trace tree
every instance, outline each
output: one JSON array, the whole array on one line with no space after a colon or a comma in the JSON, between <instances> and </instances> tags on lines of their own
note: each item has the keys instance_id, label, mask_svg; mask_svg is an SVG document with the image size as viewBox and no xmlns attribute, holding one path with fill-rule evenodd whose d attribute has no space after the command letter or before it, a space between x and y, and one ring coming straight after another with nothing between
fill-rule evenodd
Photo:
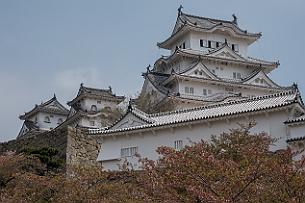
<instances>
[{"instance_id":1,"label":"tree","mask_svg":"<svg viewBox=\"0 0 305 203\"><path fill-rule=\"evenodd\" d=\"M139 182L145 190L148 195L155 201L170 202L301 202L305 201L305 173L302 169L304 166L304 156L301 160L295 161L293 159L294 154L290 149L271 152L269 147L276 142L264 133L258 134L250 134L251 125L232 130L230 133L224 133L216 138L215 135L210 143L203 141L187 146L180 152L168 147L160 147L157 151L162 157L157 161L145 159L141 159L143 166L143 172L140 176Z\"/></svg>"},{"instance_id":2,"label":"tree","mask_svg":"<svg viewBox=\"0 0 305 203\"><path fill-rule=\"evenodd\" d=\"M104 172L98 167L83 167L73 169L74 173L68 176L61 171L54 173L40 173L46 170L45 160L33 155L19 154L11 154L4 156L0 156L0 202L109 202L198 202L211 202L215 203L222 202L289 202L293 203L305 201L305 186L304 157L297 161L293 160L295 154L289 149L274 152L270 151L270 147L275 141L264 133L256 134L250 134L251 124L214 137L210 143L203 141L193 143L179 151L166 147L160 147L157 151L162 157L156 161L143 158L140 160L143 166L141 171L126 170L118 172ZM49 150L42 150L40 154L44 154Z\"/></svg>"}]
</instances>

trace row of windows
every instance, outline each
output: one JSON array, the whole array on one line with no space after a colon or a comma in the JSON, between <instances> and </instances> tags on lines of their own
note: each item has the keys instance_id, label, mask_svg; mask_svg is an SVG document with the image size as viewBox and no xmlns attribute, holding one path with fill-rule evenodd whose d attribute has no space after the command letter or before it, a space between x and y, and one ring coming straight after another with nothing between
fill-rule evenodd
<instances>
[{"instance_id":1,"label":"row of windows","mask_svg":"<svg viewBox=\"0 0 305 203\"><path fill-rule=\"evenodd\" d=\"M223 42L208 40L209 41L202 39L200 39L200 47L212 48L216 48L220 47L223 43ZM237 51L235 52L239 52L239 45L237 44L230 44L229 42L228 46L232 48L232 50Z\"/></svg>"},{"instance_id":2,"label":"row of windows","mask_svg":"<svg viewBox=\"0 0 305 203\"><path fill-rule=\"evenodd\" d=\"M185 87L185 93L195 94L194 93L194 88L192 87Z\"/></svg>"},{"instance_id":3,"label":"row of windows","mask_svg":"<svg viewBox=\"0 0 305 203\"><path fill-rule=\"evenodd\" d=\"M187 87L186 85L185 89L185 93L192 94L194 94L194 88L192 87ZM203 94L204 96L211 95L212 94L212 90L208 89L203 89L202 95Z\"/></svg>"},{"instance_id":4,"label":"row of windows","mask_svg":"<svg viewBox=\"0 0 305 203\"><path fill-rule=\"evenodd\" d=\"M126 148L121 148L121 158L133 157L134 156L138 153L138 147L128 147ZM174 141L174 149L178 151L183 149L183 144L182 140L176 140L178 141Z\"/></svg>"},{"instance_id":5,"label":"row of windows","mask_svg":"<svg viewBox=\"0 0 305 203\"><path fill-rule=\"evenodd\" d=\"M45 116L44 121L46 123L51 123L50 117L49 116ZM57 124L59 124L63 123L63 119L61 118L59 118L57 122ZM35 122L37 122L37 118L35 118Z\"/></svg>"}]
</instances>

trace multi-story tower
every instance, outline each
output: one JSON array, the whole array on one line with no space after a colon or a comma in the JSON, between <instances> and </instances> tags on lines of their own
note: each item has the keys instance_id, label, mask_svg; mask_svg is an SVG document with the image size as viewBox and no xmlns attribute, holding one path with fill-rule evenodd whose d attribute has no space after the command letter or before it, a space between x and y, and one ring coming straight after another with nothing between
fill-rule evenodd
<instances>
[{"instance_id":1,"label":"multi-story tower","mask_svg":"<svg viewBox=\"0 0 305 203\"><path fill-rule=\"evenodd\" d=\"M269 78L268 74L279 66L279 62L272 62L254 58L247 55L247 50L249 46L255 42L261 37L261 33L252 33L242 29L238 25L237 18L234 14L232 21L214 19L196 16L183 13L180 6L178 10L178 16L171 36L164 41L158 44L159 48L170 50L170 56L163 56L156 61L151 71L149 67L143 75L145 79L141 94L145 95L149 94L154 96L156 105L169 100L175 101L176 108L182 108L198 106L210 103L221 102L275 93L292 88L290 87L281 87Z\"/></svg>"},{"instance_id":2,"label":"multi-story tower","mask_svg":"<svg viewBox=\"0 0 305 203\"><path fill-rule=\"evenodd\" d=\"M108 89L101 89L86 87L81 83L77 96L73 100L67 103L71 107L69 115L67 120L65 123L66 125L75 126L95 128L101 128L105 125L103 121L103 114L111 111L112 112L116 110L118 106L118 104L122 102L125 98L124 96L118 96L113 93L111 87Z\"/></svg>"},{"instance_id":3,"label":"multi-story tower","mask_svg":"<svg viewBox=\"0 0 305 203\"><path fill-rule=\"evenodd\" d=\"M18 138L19 138L29 133L38 133L51 130L54 129L65 121L69 113L68 109L66 109L62 104L61 105L54 94L54 97L47 101L38 105L36 104L34 108L30 111L25 113L24 114L19 116L20 119L24 121L23 125L19 133Z\"/></svg>"}]
</instances>

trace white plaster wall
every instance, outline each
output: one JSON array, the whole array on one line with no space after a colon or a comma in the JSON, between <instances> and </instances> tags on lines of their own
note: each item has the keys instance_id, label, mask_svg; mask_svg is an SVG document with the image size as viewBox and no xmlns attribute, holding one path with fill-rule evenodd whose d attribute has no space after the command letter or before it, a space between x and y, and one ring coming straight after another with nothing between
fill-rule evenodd
<instances>
[{"instance_id":1,"label":"white plaster wall","mask_svg":"<svg viewBox=\"0 0 305 203\"><path fill-rule=\"evenodd\" d=\"M222 85L216 85L208 84L203 82L195 81L184 81L179 83L179 91L181 95L189 95L193 96L204 97L203 93L203 89L208 89L212 90L212 94L206 96L210 96L213 95L217 93L226 93L231 90L232 88L234 93L240 93L243 95L241 96L249 97L258 96L262 96L271 93L270 90L266 89L259 90L257 89L245 89L237 87L230 87ZM194 89L194 93L195 94L185 93L185 89L186 85L188 87L193 87Z\"/></svg>"},{"instance_id":2,"label":"white plaster wall","mask_svg":"<svg viewBox=\"0 0 305 203\"><path fill-rule=\"evenodd\" d=\"M64 121L66 120L66 116L53 114L41 112L40 112L34 116L29 119L34 122L35 122L35 118L37 117L37 124L35 125L39 126L40 129L44 130L48 130L56 128L59 124L58 125L58 120L61 119ZM46 123L45 121L45 117L48 116L50 119L50 123Z\"/></svg>"},{"instance_id":3,"label":"white plaster wall","mask_svg":"<svg viewBox=\"0 0 305 203\"><path fill-rule=\"evenodd\" d=\"M117 104L115 102L105 101L101 99L100 100L98 99L91 99L87 98L83 100L81 104L82 105L82 109L85 110L89 111L91 110L91 106L94 105L97 107L97 111L99 111L104 108L107 107L109 107L113 109L117 107ZM101 101L101 104L98 104L97 101Z\"/></svg>"},{"instance_id":4,"label":"white plaster wall","mask_svg":"<svg viewBox=\"0 0 305 203\"><path fill-rule=\"evenodd\" d=\"M171 51L171 53L175 52L177 46L178 48L179 46L183 44L181 43L185 43L185 47L186 49L191 48L191 35L192 34L188 33L186 34L182 37L178 39L176 43L172 46ZM183 48L182 46L181 49Z\"/></svg>"},{"instance_id":5,"label":"white plaster wall","mask_svg":"<svg viewBox=\"0 0 305 203\"><path fill-rule=\"evenodd\" d=\"M204 51L207 49L205 48L200 47L200 39L202 39L208 41L208 40L221 42L225 43L225 39L227 39L227 42L233 44L238 44L239 46L239 51L238 53L244 56L248 55L247 54L248 45L246 41L241 39L232 37L225 33L206 33L196 32L192 32L191 34L190 41L190 45L191 49Z\"/></svg>"},{"instance_id":6,"label":"white plaster wall","mask_svg":"<svg viewBox=\"0 0 305 203\"><path fill-rule=\"evenodd\" d=\"M246 66L238 65L232 65L230 64L226 65L218 63L208 62L204 62L204 63L210 71L214 70L216 75L221 78L234 79L233 76L233 72L241 73L241 77L244 78L250 75L254 70L253 68L247 68Z\"/></svg>"},{"instance_id":7,"label":"white plaster wall","mask_svg":"<svg viewBox=\"0 0 305 203\"><path fill-rule=\"evenodd\" d=\"M117 146L112 148L113 154L117 154L123 148L138 146L138 153L143 157L155 160L158 158L158 154L154 151L160 146L165 146L174 147L174 142L177 140L182 140L184 145L190 145L190 141L197 142L201 140L210 141L211 135L218 135L224 132L229 132L229 129L238 128L238 123L248 124L248 119L256 119L257 125L252 130L253 133L258 133L263 131L267 133L278 140L275 146L271 146L271 150L286 148L287 144L286 143L287 136L286 135L286 127L283 123L288 117L285 110L278 112L271 112L268 114L261 114L252 116L249 118L242 116L238 118L229 120L229 122L225 120L210 122L210 126L204 122L194 125L190 128L187 126L175 128L172 130L166 129L155 131L155 134L149 131L140 134L122 135L115 137L104 137L101 149L101 155L103 152L103 146ZM122 160L117 160L102 162L103 166L105 170L119 170L118 165L125 161L121 159ZM126 159L130 161L136 168L140 166L137 162L137 158L132 157ZM108 155L109 151L107 151Z\"/></svg>"}]
</instances>

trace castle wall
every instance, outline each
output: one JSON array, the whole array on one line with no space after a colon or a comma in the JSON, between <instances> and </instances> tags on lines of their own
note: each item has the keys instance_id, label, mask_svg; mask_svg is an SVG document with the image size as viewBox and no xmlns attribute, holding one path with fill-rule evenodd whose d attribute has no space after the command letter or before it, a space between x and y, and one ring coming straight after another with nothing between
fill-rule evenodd
<instances>
[{"instance_id":1,"label":"castle wall","mask_svg":"<svg viewBox=\"0 0 305 203\"><path fill-rule=\"evenodd\" d=\"M124 162L125 158L120 158L120 150L123 148L138 147L138 153L143 157L155 160L158 159L158 155L155 151L158 147L163 146L174 147L174 142L182 139L183 145L189 145L193 142L197 142L201 140L210 141L211 139L211 135L218 135L224 132L229 132L230 129L239 127L238 123L247 124L252 118L258 123L252 130L253 133L265 132L274 138L279 138L275 146L271 146L271 150L275 150L285 148L287 147L286 141L287 137L286 132L286 127L283 123L288 117L286 111L282 110L283 111L271 112L268 114L263 113L257 114L250 117L240 115L236 118L228 120L223 119L209 122L204 121L200 123L192 125L185 125L180 127L170 128L160 130L129 134L127 132L123 135L104 137L99 158L98 160L102 161L103 168L106 170L119 170L118 166ZM139 168L138 158L134 157L129 157L125 159L131 163L134 168ZM109 158L103 156L104 152L109 155L113 155Z\"/></svg>"},{"instance_id":2,"label":"castle wall","mask_svg":"<svg viewBox=\"0 0 305 203\"><path fill-rule=\"evenodd\" d=\"M100 165L96 160L100 150L101 146L99 140L92 136L88 135L85 134L83 130L75 128L70 127L68 128L67 139L66 161L67 168L68 172L72 167L84 166L82 167L92 166L96 166Z\"/></svg>"}]
</instances>

